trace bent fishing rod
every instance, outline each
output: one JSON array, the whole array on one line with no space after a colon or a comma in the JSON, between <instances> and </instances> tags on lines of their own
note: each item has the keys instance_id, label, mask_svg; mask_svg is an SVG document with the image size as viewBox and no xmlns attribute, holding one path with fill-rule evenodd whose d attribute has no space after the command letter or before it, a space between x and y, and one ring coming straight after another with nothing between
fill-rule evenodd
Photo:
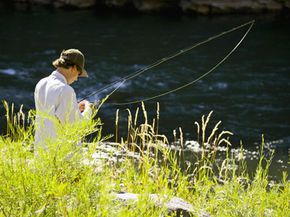
<instances>
[{"instance_id":1,"label":"bent fishing rod","mask_svg":"<svg viewBox=\"0 0 290 217\"><path fill-rule=\"evenodd\" d=\"M125 105L134 104L155 99L182 89L195 83L203 78L212 72L224 62L239 46L245 38L250 31L254 24L256 20L253 20L246 23L240 25L229 30L220 33L200 42L194 44L177 52L166 57L160 59L147 66L136 71L130 74L103 87L83 97L80 101L87 99L87 98L102 92L105 90L118 84L118 85L113 91L108 94L106 98L110 97L113 93L119 89L123 83L140 75L146 71L155 67L176 57L182 54L184 54L195 48L225 35L249 25L249 27L242 37L232 50L208 71L199 77L183 85L171 90L145 99L127 102L115 103L111 103L114 105Z\"/></svg>"}]
</instances>

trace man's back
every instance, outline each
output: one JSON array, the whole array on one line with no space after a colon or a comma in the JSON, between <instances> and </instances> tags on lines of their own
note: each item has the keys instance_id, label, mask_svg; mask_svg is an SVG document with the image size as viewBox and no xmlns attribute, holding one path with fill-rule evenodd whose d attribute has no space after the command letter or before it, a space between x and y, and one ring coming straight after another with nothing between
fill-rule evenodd
<instances>
[{"instance_id":1,"label":"man's back","mask_svg":"<svg viewBox=\"0 0 290 217\"><path fill-rule=\"evenodd\" d=\"M35 143L38 144L41 142L45 142L45 138L54 138L57 136L56 131L58 130L55 128L57 120L62 124L69 123L73 123L81 118L81 115L78 109L75 93L72 87L68 85L65 78L60 72L54 71L51 75L47 77L40 80L36 86L34 95L35 99L35 104L37 112L36 122Z\"/></svg>"}]
</instances>

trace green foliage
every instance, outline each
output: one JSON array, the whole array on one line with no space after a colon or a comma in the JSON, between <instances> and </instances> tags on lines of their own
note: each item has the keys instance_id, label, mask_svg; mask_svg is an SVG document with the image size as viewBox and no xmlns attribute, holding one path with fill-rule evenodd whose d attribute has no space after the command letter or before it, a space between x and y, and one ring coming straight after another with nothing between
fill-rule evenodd
<instances>
[{"instance_id":1,"label":"green foliage","mask_svg":"<svg viewBox=\"0 0 290 217\"><path fill-rule=\"evenodd\" d=\"M117 146L119 150L124 150L128 153L135 153L138 157L126 156L116 162L111 160L105 159L97 161L93 156L97 153L105 138L101 134L102 125L99 119L84 122L59 128L58 138L47 140L47 147L38 149L33 151L33 122L34 116L32 110L28 116L28 124L23 112L13 114L7 103L4 104L7 109L7 134L0 137L0 216L151 216L170 216L162 205L175 196L183 198L193 206L192 216L199 216L207 212L210 216L287 216L289 212L290 184L285 173L280 184L269 185L267 174L271 159L266 159L263 153L263 140L261 147L261 157L254 178L250 179L243 161L236 162L233 156L228 155L220 165L216 161L217 147L222 144L230 145L230 131L218 131L219 122L214 126L212 131L207 130L211 115L202 118L201 123L196 122L197 129L197 137L203 149L201 153L195 156L197 163L189 165L186 169L181 169L182 150L172 151L165 136L158 134L159 108L155 119L149 123L144 104L142 108L145 123L137 124L138 109L135 113L134 119L128 109L128 135L119 142ZM114 198L113 193L121 191L140 194L138 202L130 202L125 205ZM160 194L161 206L155 206L148 196L153 193ZM93 141L89 143L84 142L86 135L94 135ZM176 139L183 148L182 132L180 128L180 138ZM83 146L78 144L83 140Z\"/></svg>"}]
</instances>

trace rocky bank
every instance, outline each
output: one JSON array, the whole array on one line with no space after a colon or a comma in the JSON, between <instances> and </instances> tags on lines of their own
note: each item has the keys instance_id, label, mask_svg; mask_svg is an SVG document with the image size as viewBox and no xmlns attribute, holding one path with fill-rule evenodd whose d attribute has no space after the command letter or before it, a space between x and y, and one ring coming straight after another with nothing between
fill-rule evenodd
<instances>
[{"instance_id":1,"label":"rocky bank","mask_svg":"<svg viewBox=\"0 0 290 217\"><path fill-rule=\"evenodd\" d=\"M200 14L215 14L238 13L252 13L273 12L290 11L290 0L13 0L13 4L37 4L50 5L54 7L65 7L88 8L92 7L99 8L106 8L123 9L130 8L137 11L146 12L156 12L168 10L174 10L182 12L190 12ZM5 0L8 2L9 0Z\"/></svg>"}]
</instances>

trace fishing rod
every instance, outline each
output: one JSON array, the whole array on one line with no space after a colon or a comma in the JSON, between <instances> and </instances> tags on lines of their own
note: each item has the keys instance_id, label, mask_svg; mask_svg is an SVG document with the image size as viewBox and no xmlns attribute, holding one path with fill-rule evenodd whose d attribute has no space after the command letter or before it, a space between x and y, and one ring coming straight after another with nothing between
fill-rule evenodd
<instances>
[{"instance_id":1,"label":"fishing rod","mask_svg":"<svg viewBox=\"0 0 290 217\"><path fill-rule=\"evenodd\" d=\"M247 30L246 32L240 40L231 51L216 64L209 70L205 73L199 77L187 83L176 88L165 92L154 96L139 100L132 101L128 102L112 103L110 104L115 105L127 105L134 104L147 101L161 97L177 91L182 89L195 83L203 78L212 72L222 64L227 59L228 59L231 54L235 51L242 42L251 29L254 23L254 21ZM116 90L115 88L114 93Z\"/></svg>"},{"instance_id":2,"label":"fishing rod","mask_svg":"<svg viewBox=\"0 0 290 217\"><path fill-rule=\"evenodd\" d=\"M87 98L103 91L119 83L120 83L111 93L107 95L106 99L107 98L120 88L123 83L129 80L138 76L146 71L155 67L176 57L182 54L184 54L195 48L199 46L207 43L213 40L235 31L249 25L249 27L246 32L241 39L229 53L220 61L208 71L201 76L188 83L174 89L145 99L128 102L112 103L114 105L125 105L134 104L142 102L151 100L177 91L186 87L193 84L209 74L213 71L225 61L238 47L242 42L251 29L254 24L255 20L253 20L246 23L240 25L229 30L220 33L200 42L194 44L175 53L166 57L160 59L155 62L128 75L101 88L83 97L80 101L87 99Z\"/></svg>"}]
</instances>

